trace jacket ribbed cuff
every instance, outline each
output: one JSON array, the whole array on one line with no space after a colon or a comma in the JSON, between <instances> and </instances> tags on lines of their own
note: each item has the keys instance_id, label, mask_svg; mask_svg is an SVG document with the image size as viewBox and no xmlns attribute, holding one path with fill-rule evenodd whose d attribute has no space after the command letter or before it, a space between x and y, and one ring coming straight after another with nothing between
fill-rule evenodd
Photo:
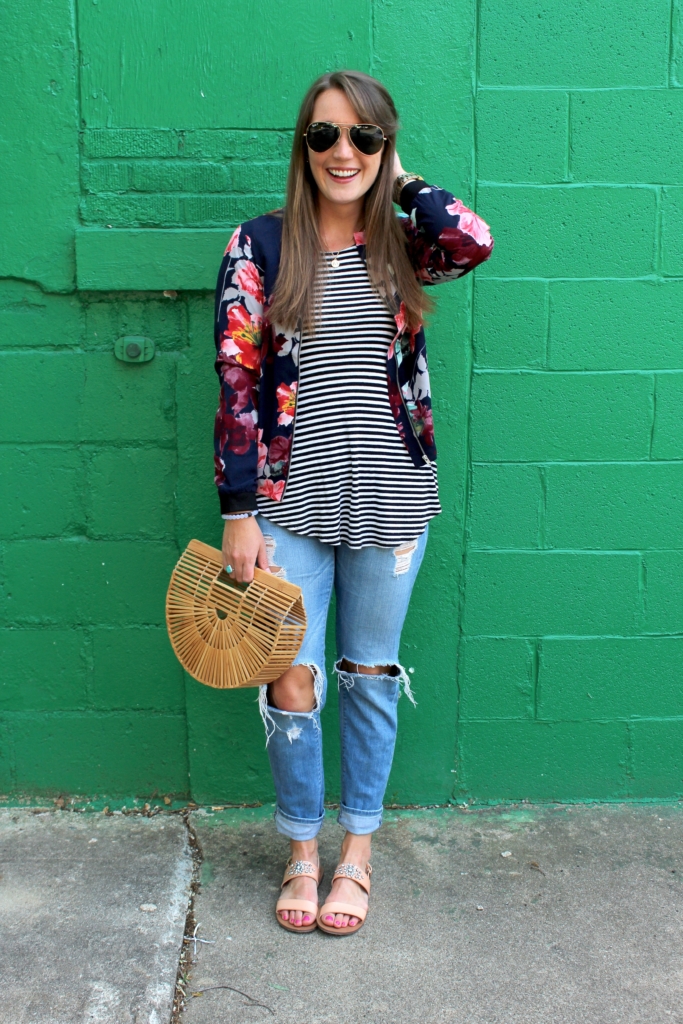
<instances>
[{"instance_id":1,"label":"jacket ribbed cuff","mask_svg":"<svg viewBox=\"0 0 683 1024\"><path fill-rule=\"evenodd\" d=\"M220 490L218 492L219 496L221 515L226 514L232 514L242 512L257 510L256 492L248 492L226 493Z\"/></svg>"},{"instance_id":2,"label":"jacket ribbed cuff","mask_svg":"<svg viewBox=\"0 0 683 1024\"><path fill-rule=\"evenodd\" d=\"M426 181L418 179L414 179L407 182L402 189L400 195L400 205L402 209L406 214L410 215L414 204L413 199L422 189L429 186Z\"/></svg>"}]
</instances>

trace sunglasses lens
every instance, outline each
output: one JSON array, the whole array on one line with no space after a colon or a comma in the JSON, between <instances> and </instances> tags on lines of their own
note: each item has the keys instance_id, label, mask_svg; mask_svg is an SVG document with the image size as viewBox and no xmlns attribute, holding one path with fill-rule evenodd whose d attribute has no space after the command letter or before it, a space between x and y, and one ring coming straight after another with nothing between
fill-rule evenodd
<instances>
[{"instance_id":1,"label":"sunglasses lens","mask_svg":"<svg viewBox=\"0 0 683 1024\"><path fill-rule=\"evenodd\" d=\"M314 122L308 128L306 134L306 138L309 148L316 152L321 153L331 149L339 138L340 132L336 125L329 122Z\"/></svg>"},{"instance_id":2,"label":"sunglasses lens","mask_svg":"<svg viewBox=\"0 0 683 1024\"><path fill-rule=\"evenodd\" d=\"M353 144L360 152L366 155L372 155L377 153L383 148L384 140L384 133L380 127L373 125L357 125L350 129L350 137Z\"/></svg>"}]
</instances>

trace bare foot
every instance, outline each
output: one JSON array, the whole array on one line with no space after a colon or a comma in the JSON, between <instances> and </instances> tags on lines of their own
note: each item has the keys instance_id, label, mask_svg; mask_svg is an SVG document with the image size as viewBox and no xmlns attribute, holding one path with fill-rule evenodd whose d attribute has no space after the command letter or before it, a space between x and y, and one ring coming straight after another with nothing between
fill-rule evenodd
<instances>
[{"instance_id":1,"label":"bare foot","mask_svg":"<svg viewBox=\"0 0 683 1024\"><path fill-rule=\"evenodd\" d=\"M289 881L282 889L281 896L286 898L308 900L314 903L318 903L317 888L315 880L309 877L298 876ZM303 861L318 865L318 856L317 839L303 842L290 841L292 862ZM283 921L288 922L296 927L312 925L316 916L306 911L296 910L281 910L279 915Z\"/></svg>"},{"instance_id":2,"label":"bare foot","mask_svg":"<svg viewBox=\"0 0 683 1024\"><path fill-rule=\"evenodd\" d=\"M358 836L347 832L343 842L340 858L340 863L351 863L360 868L362 872L367 873L367 866L371 856L371 835ZM330 893L325 902L344 902L366 910L368 904L368 895L362 887L351 879L341 878L334 881ZM360 918L345 914L331 914L326 914L322 919L326 925L342 930L347 927L355 927L359 922Z\"/></svg>"}]
</instances>

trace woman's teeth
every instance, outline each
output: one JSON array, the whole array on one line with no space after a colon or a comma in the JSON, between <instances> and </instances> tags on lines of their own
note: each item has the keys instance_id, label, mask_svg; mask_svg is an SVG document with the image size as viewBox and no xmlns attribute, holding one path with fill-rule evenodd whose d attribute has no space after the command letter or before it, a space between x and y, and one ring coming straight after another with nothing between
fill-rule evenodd
<instances>
[{"instance_id":1,"label":"woman's teeth","mask_svg":"<svg viewBox=\"0 0 683 1024\"><path fill-rule=\"evenodd\" d=\"M358 169L346 170L334 170L328 168L328 172L335 178L347 179L352 177L359 173Z\"/></svg>"}]
</instances>

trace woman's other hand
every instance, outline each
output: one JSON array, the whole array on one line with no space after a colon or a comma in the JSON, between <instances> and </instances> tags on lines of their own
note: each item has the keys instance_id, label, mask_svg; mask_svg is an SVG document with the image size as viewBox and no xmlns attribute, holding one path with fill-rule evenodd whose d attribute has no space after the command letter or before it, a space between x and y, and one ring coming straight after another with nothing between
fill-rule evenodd
<instances>
[{"instance_id":1,"label":"woman's other hand","mask_svg":"<svg viewBox=\"0 0 683 1024\"><path fill-rule=\"evenodd\" d=\"M265 571L269 571L265 542L255 515L247 518L235 520L225 520L222 548L223 565L232 567L231 578L239 582L249 583L253 580L255 564Z\"/></svg>"},{"instance_id":2,"label":"woman's other hand","mask_svg":"<svg viewBox=\"0 0 683 1024\"><path fill-rule=\"evenodd\" d=\"M394 153L394 162L393 173L394 179L401 174L405 173L402 167L400 159L397 150Z\"/></svg>"}]
</instances>

